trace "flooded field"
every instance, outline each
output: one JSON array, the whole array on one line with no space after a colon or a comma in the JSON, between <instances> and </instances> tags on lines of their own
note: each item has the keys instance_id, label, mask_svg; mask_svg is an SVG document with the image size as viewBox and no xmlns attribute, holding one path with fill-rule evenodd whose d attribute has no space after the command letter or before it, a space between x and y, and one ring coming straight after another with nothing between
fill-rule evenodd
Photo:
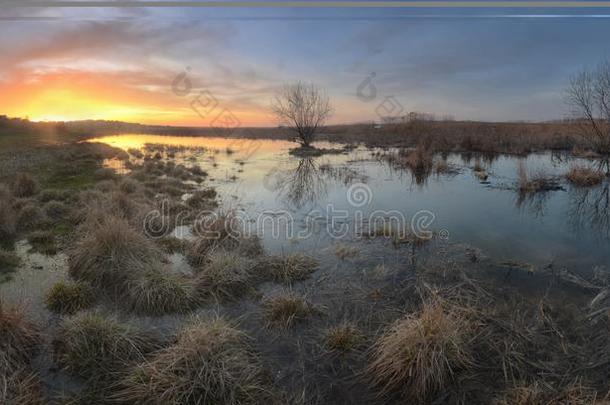
<instances>
[{"instance_id":1,"label":"flooded field","mask_svg":"<svg viewBox=\"0 0 610 405\"><path fill-rule=\"evenodd\" d=\"M336 154L300 158L288 154L295 144L284 141L126 135L100 138L91 141L106 143L126 150L152 144L209 148L196 161L210 173L211 180L227 205L242 210L248 218L257 221L257 229L267 248L276 251L297 249L309 252L332 249L333 240L359 239L368 224L358 224L358 218L387 217L397 210L401 221L409 224L416 214L427 217L431 222L425 226L431 231L441 231L443 239L451 243L468 244L496 260L527 262L537 267L553 264L584 273L599 265L610 265L610 198L608 182L594 188L579 188L571 185L562 178L571 166L588 163L584 160L546 154L533 154L526 157L502 155L491 159L478 156L449 155L445 158L450 169L444 173L430 173L426 178L417 178L408 169L400 170L378 158L378 150L360 147ZM529 173L543 172L559 180L559 187L555 190L524 196L517 191L519 165L524 165ZM350 189L363 184L363 203L350 204ZM295 228L291 230L279 221L266 221L271 214L291 220ZM483 168L487 176L484 180L477 176L473 168L478 165ZM334 225L328 223L333 209L337 211ZM178 154L177 161L188 162ZM282 228L273 233L272 225ZM299 232L308 237L299 239ZM227 147L235 153L226 153Z\"/></svg>"},{"instance_id":2,"label":"flooded field","mask_svg":"<svg viewBox=\"0 0 610 405\"><path fill-rule=\"evenodd\" d=\"M414 151L317 142L317 153L300 154L289 141L182 137L130 134L97 138L74 145L63 165L78 167L75 171L59 165L71 188L65 193L45 188L12 203L25 213L38 203L49 218L36 226L44 228L16 241L13 249L21 264L0 283L3 304L23 308L44 334L32 366L45 398L71 403L196 403L200 395L220 395L209 403L244 403L339 404L403 403L406 397L420 403L511 403L537 394L542 403L589 403L607 394L607 371L610 367L608 324L610 272L608 179L592 187L575 186L564 177L572 167L593 165L590 160L548 153L524 156L434 155L416 169L398 163ZM180 377L199 359L198 348L223 344L236 356L210 359L199 367L213 367L204 381L195 376ZM214 391L224 383L213 379L226 368L234 370L217 378L235 378L227 393ZM402 374L411 372L422 378L414 383ZM96 162L92 177L80 171ZM402 352L399 344L413 345L413 352ZM228 402L225 395L244 395ZM437 354L447 363L435 363Z\"/></svg>"}]
</instances>

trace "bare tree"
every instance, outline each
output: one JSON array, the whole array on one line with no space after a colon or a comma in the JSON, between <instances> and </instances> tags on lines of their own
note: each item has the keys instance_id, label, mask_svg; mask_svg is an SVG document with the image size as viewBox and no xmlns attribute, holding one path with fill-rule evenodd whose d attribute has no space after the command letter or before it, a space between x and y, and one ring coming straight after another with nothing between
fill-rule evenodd
<instances>
[{"instance_id":1,"label":"bare tree","mask_svg":"<svg viewBox=\"0 0 610 405\"><path fill-rule=\"evenodd\" d=\"M573 76L570 81L570 85L567 91L567 101L572 107L576 117L584 121L584 134L588 140L592 143L597 152L606 156L610 155L610 61L606 61L599 64L595 70L584 70Z\"/></svg>"},{"instance_id":2,"label":"bare tree","mask_svg":"<svg viewBox=\"0 0 610 405\"><path fill-rule=\"evenodd\" d=\"M312 84L308 84L301 82L285 85L282 89L276 96L272 106L273 111L277 118L279 123L287 126L297 133L297 141L303 146L308 147L314 141L317 131L322 127L333 111L329 99L321 89Z\"/></svg>"}]
</instances>

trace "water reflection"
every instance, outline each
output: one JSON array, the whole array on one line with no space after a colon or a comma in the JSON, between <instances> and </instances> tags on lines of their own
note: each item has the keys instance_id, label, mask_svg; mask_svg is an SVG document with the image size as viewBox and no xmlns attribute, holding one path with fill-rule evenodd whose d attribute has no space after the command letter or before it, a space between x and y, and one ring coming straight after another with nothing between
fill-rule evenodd
<instances>
[{"instance_id":1,"label":"water reflection","mask_svg":"<svg viewBox=\"0 0 610 405\"><path fill-rule=\"evenodd\" d=\"M606 181L601 185L593 188L573 188L570 193L568 214L570 225L576 230L592 230L596 234L606 239L610 238L610 182Z\"/></svg>"},{"instance_id":2,"label":"water reflection","mask_svg":"<svg viewBox=\"0 0 610 405\"><path fill-rule=\"evenodd\" d=\"M307 157L299 160L297 165L292 168L284 168L279 166L270 171L266 176L265 183L271 191L276 192L278 196L285 204L298 210L325 197L328 191L328 184L322 172L316 163L314 158Z\"/></svg>"}]
</instances>

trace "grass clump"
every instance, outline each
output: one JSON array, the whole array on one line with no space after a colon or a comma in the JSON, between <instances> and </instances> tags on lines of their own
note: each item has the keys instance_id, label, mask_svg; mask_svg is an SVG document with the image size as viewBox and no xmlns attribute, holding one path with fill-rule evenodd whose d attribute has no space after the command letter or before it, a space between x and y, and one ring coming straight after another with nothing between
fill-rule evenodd
<instances>
[{"instance_id":1,"label":"grass clump","mask_svg":"<svg viewBox=\"0 0 610 405\"><path fill-rule=\"evenodd\" d=\"M145 354L155 348L155 344L151 339L128 323L119 321L116 317L98 312L82 312L65 319L61 324L54 344L56 360L61 367L72 375L88 379L101 379L108 378L109 374L125 368L130 365L143 361Z\"/></svg>"},{"instance_id":2,"label":"grass clump","mask_svg":"<svg viewBox=\"0 0 610 405\"><path fill-rule=\"evenodd\" d=\"M17 218L17 223L20 229L32 230L44 223L46 219L45 213L43 211L39 206L32 204L27 203L20 208Z\"/></svg>"},{"instance_id":3,"label":"grass clump","mask_svg":"<svg viewBox=\"0 0 610 405\"><path fill-rule=\"evenodd\" d=\"M233 299L243 295L251 288L251 271L253 267L252 261L236 252L228 252L221 249L210 254L206 263L198 267L198 284L203 293L218 298Z\"/></svg>"},{"instance_id":4,"label":"grass clump","mask_svg":"<svg viewBox=\"0 0 610 405\"><path fill-rule=\"evenodd\" d=\"M528 173L524 163L520 162L518 169L517 191L522 195L531 194L539 192L555 190L559 189L557 182L542 171L539 171L531 176Z\"/></svg>"},{"instance_id":5,"label":"grass clump","mask_svg":"<svg viewBox=\"0 0 610 405\"><path fill-rule=\"evenodd\" d=\"M374 348L374 358L368 369L375 385L380 387L383 393L388 393L398 391L400 394L418 401L423 401L434 393L442 389L457 368L466 367L471 364L471 358L466 348L467 321L459 315L447 313L437 301L425 304L420 314L410 315L397 321L376 341Z\"/></svg>"},{"instance_id":6,"label":"grass clump","mask_svg":"<svg viewBox=\"0 0 610 405\"><path fill-rule=\"evenodd\" d=\"M327 330L324 338L327 348L331 350L342 351L349 351L354 349L363 344L364 338L357 326L350 322L344 322Z\"/></svg>"},{"instance_id":7,"label":"grass clump","mask_svg":"<svg viewBox=\"0 0 610 405\"><path fill-rule=\"evenodd\" d=\"M27 235L27 239L32 247L33 251L41 253L45 255L53 255L57 254L57 248L56 243L55 236L52 231L44 230L39 230L31 232Z\"/></svg>"},{"instance_id":8,"label":"grass clump","mask_svg":"<svg viewBox=\"0 0 610 405\"><path fill-rule=\"evenodd\" d=\"M12 197L8 189L0 184L0 244L6 244L6 242L11 241L15 238L17 222L16 221L17 216L13 204Z\"/></svg>"},{"instance_id":9,"label":"grass clump","mask_svg":"<svg viewBox=\"0 0 610 405\"><path fill-rule=\"evenodd\" d=\"M82 282L59 282L52 286L45 298L45 302L48 309L54 313L63 314L73 314L81 310L86 309L92 306L95 300L95 293L93 289L88 283Z\"/></svg>"},{"instance_id":10,"label":"grass clump","mask_svg":"<svg viewBox=\"0 0 610 405\"><path fill-rule=\"evenodd\" d=\"M208 254L212 251L218 249L223 249L229 251L236 251L250 258L260 255L263 251L260 240L257 236L245 236L240 234L238 227L240 222L233 212L231 211L225 213L213 214L194 224L193 231L198 237L190 246L187 250L186 255L190 263L196 266L200 266L206 262Z\"/></svg>"},{"instance_id":11,"label":"grass clump","mask_svg":"<svg viewBox=\"0 0 610 405\"><path fill-rule=\"evenodd\" d=\"M16 176L13 182L12 187L13 195L18 198L30 197L34 195L39 192L40 187L38 181L31 175L27 173L21 173Z\"/></svg>"},{"instance_id":12,"label":"grass clump","mask_svg":"<svg viewBox=\"0 0 610 405\"><path fill-rule=\"evenodd\" d=\"M259 265L274 281L285 283L292 283L296 281L301 281L306 279L319 267L319 262L315 259L309 256L299 253L295 254L287 255L269 256L262 259Z\"/></svg>"},{"instance_id":13,"label":"grass clump","mask_svg":"<svg viewBox=\"0 0 610 405\"><path fill-rule=\"evenodd\" d=\"M0 372L0 403L8 405L41 405L45 403L43 399L41 382L38 375L27 368L21 368L8 373L4 373Z\"/></svg>"},{"instance_id":14,"label":"grass clump","mask_svg":"<svg viewBox=\"0 0 610 405\"><path fill-rule=\"evenodd\" d=\"M316 307L303 297L292 292L286 292L279 295L266 299L263 303L264 316L269 328L276 326L286 329L292 328L297 323L305 321L317 312Z\"/></svg>"},{"instance_id":15,"label":"grass clump","mask_svg":"<svg viewBox=\"0 0 610 405\"><path fill-rule=\"evenodd\" d=\"M128 282L126 293L130 308L134 311L140 314L155 315L162 315L172 313L181 313L186 312L194 307L197 302L197 291L194 283L183 275L175 273L171 273L162 269L150 269L132 280Z\"/></svg>"},{"instance_id":16,"label":"grass clump","mask_svg":"<svg viewBox=\"0 0 610 405\"><path fill-rule=\"evenodd\" d=\"M0 274L4 274L9 273L14 271L16 267L18 267L20 263L19 257L14 253L0 248Z\"/></svg>"},{"instance_id":17,"label":"grass clump","mask_svg":"<svg viewBox=\"0 0 610 405\"><path fill-rule=\"evenodd\" d=\"M349 245L341 244L337 244L334 248L334 253L339 259L344 260L348 258L354 257L358 256L359 252L357 248L348 246Z\"/></svg>"},{"instance_id":18,"label":"grass clump","mask_svg":"<svg viewBox=\"0 0 610 405\"><path fill-rule=\"evenodd\" d=\"M156 353L151 360L135 367L123 381L123 387L117 396L120 401L133 404L186 404L215 405L224 404L231 405L268 403L272 395L264 371L257 356L250 346L247 335L222 318L210 319L196 318L179 333L176 343Z\"/></svg>"},{"instance_id":19,"label":"grass clump","mask_svg":"<svg viewBox=\"0 0 610 405\"><path fill-rule=\"evenodd\" d=\"M600 172L584 166L573 166L570 170L566 175L567 180L571 183L577 186L584 187L592 186L602 183L604 175Z\"/></svg>"},{"instance_id":20,"label":"grass clump","mask_svg":"<svg viewBox=\"0 0 610 405\"><path fill-rule=\"evenodd\" d=\"M5 375L22 368L30 363L37 350L40 341L40 337L38 329L34 324L27 320L23 312L16 308L8 307L0 300L0 375Z\"/></svg>"},{"instance_id":21,"label":"grass clump","mask_svg":"<svg viewBox=\"0 0 610 405\"><path fill-rule=\"evenodd\" d=\"M78 280L88 281L94 287L106 288L114 290L122 290L128 282L153 268L158 268L163 259L163 254L157 246L143 235L135 231L126 220L115 217L111 217L104 220L95 222L87 228L83 237L76 244L69 254L69 271L71 276Z\"/></svg>"}]
</instances>

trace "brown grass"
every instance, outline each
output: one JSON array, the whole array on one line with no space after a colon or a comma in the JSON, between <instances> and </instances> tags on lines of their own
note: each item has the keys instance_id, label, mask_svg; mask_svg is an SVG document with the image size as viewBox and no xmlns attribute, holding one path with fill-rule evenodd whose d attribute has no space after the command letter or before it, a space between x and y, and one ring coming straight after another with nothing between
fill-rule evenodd
<instances>
[{"instance_id":1,"label":"brown grass","mask_svg":"<svg viewBox=\"0 0 610 405\"><path fill-rule=\"evenodd\" d=\"M253 404L269 402L271 395L264 371L257 356L250 346L248 336L223 318L209 319L196 318L180 332L175 344L156 353L150 360L135 367L122 382L123 387L117 395L119 401L132 404L199 404L206 405L225 404L230 405Z\"/></svg>"},{"instance_id":2,"label":"brown grass","mask_svg":"<svg viewBox=\"0 0 610 405\"><path fill-rule=\"evenodd\" d=\"M69 253L69 267L70 275L76 279L88 281L95 287L108 288L116 290L124 289L128 282L152 269L158 269L163 259L163 255L160 250L155 244L133 229L125 220L114 217L110 217L105 220L92 224L85 229L83 236Z\"/></svg>"},{"instance_id":3,"label":"brown grass","mask_svg":"<svg viewBox=\"0 0 610 405\"><path fill-rule=\"evenodd\" d=\"M11 193L6 186L0 184L0 244L5 244L9 241L13 240L16 234L16 224L17 214L13 206L13 201Z\"/></svg>"},{"instance_id":4,"label":"brown grass","mask_svg":"<svg viewBox=\"0 0 610 405\"><path fill-rule=\"evenodd\" d=\"M207 261L207 255L214 250L223 249L229 251L237 251L246 256L251 258L260 255L263 251L260 240L257 236L250 236L246 237L239 234L239 229L235 229L239 221L236 218L234 213L230 211L228 212L211 215L202 221L194 224L194 232L198 237L190 246L187 250L186 255L190 263L195 266L200 266Z\"/></svg>"},{"instance_id":5,"label":"brown grass","mask_svg":"<svg viewBox=\"0 0 610 405\"><path fill-rule=\"evenodd\" d=\"M520 161L518 168L518 174L517 189L520 194L530 194L539 192L552 190L557 188L557 183L545 173L543 171L539 171L532 175L528 175L527 169L524 163Z\"/></svg>"},{"instance_id":6,"label":"brown grass","mask_svg":"<svg viewBox=\"0 0 610 405\"><path fill-rule=\"evenodd\" d=\"M296 324L300 322L304 322L317 312L315 306L308 301L305 297L292 292L285 292L278 295L268 298L262 303L264 316L269 328L276 326L286 329L292 328Z\"/></svg>"},{"instance_id":7,"label":"brown grass","mask_svg":"<svg viewBox=\"0 0 610 405\"><path fill-rule=\"evenodd\" d=\"M202 293L216 298L233 299L241 296L251 288L251 276L254 265L252 261L236 252L229 252L222 250L217 250L207 255L207 262L196 268L198 275L197 283Z\"/></svg>"},{"instance_id":8,"label":"brown grass","mask_svg":"<svg viewBox=\"0 0 610 405\"><path fill-rule=\"evenodd\" d=\"M298 281L306 280L319 266L319 262L315 259L301 253L295 253L297 254L270 256L264 257L257 266L262 270L262 272L269 276L275 281L289 284Z\"/></svg>"},{"instance_id":9,"label":"brown grass","mask_svg":"<svg viewBox=\"0 0 610 405\"><path fill-rule=\"evenodd\" d=\"M13 307L9 307L0 300L0 375L5 375L11 372L22 368L30 363L38 348L40 341L39 328L31 322L27 320L23 311Z\"/></svg>"},{"instance_id":10,"label":"brown grass","mask_svg":"<svg viewBox=\"0 0 610 405\"><path fill-rule=\"evenodd\" d=\"M71 317L64 319L59 328L54 344L56 361L65 370L73 375L88 379L107 379L115 372L123 369L132 364L143 361L145 354L155 348L155 343L143 333L127 323L119 321L116 317L98 312L81 312Z\"/></svg>"},{"instance_id":11,"label":"brown grass","mask_svg":"<svg viewBox=\"0 0 610 405\"><path fill-rule=\"evenodd\" d=\"M415 400L422 401L443 388L457 369L471 365L471 357L468 352L467 344L468 322L459 315L446 312L438 302L425 303L421 313L410 315L397 321L383 333L374 346L374 357L368 369L375 385L381 388L381 392L385 394L396 392Z\"/></svg>"},{"instance_id":12,"label":"brown grass","mask_svg":"<svg viewBox=\"0 0 610 405\"><path fill-rule=\"evenodd\" d=\"M45 302L48 309L53 312L61 314L73 314L81 310L91 307L95 301L95 292L89 284L84 282L59 282L52 286L45 298Z\"/></svg>"},{"instance_id":13,"label":"brown grass","mask_svg":"<svg viewBox=\"0 0 610 405\"><path fill-rule=\"evenodd\" d=\"M128 281L125 294L127 302L127 306L132 310L140 314L153 315L161 315L173 313L184 313L194 308L199 302L197 289L196 285L192 280L181 274L173 273L166 269L160 269L152 268L144 271L134 278Z\"/></svg>"},{"instance_id":14,"label":"brown grass","mask_svg":"<svg viewBox=\"0 0 610 405\"><path fill-rule=\"evenodd\" d=\"M19 266L20 260L18 256L14 253L0 248L0 274L9 273L15 270L15 268Z\"/></svg>"},{"instance_id":15,"label":"brown grass","mask_svg":"<svg viewBox=\"0 0 610 405\"><path fill-rule=\"evenodd\" d=\"M577 186L584 187L593 186L599 184L603 181L604 175L599 171L583 166L573 166L570 170L566 175L567 180L571 183Z\"/></svg>"},{"instance_id":16,"label":"brown grass","mask_svg":"<svg viewBox=\"0 0 610 405\"><path fill-rule=\"evenodd\" d=\"M492 405L538 405L559 404L580 405L607 404L607 402L598 397L596 390L589 387L584 386L579 380L575 380L566 386L554 387L547 383L538 382L538 381L529 384L525 383L512 387L501 397L494 400Z\"/></svg>"},{"instance_id":17,"label":"brown grass","mask_svg":"<svg viewBox=\"0 0 610 405\"><path fill-rule=\"evenodd\" d=\"M353 247L340 243L335 245L334 249L334 253L339 259L344 260L348 258L355 257L359 255L359 251L357 248Z\"/></svg>"},{"instance_id":18,"label":"brown grass","mask_svg":"<svg viewBox=\"0 0 610 405\"><path fill-rule=\"evenodd\" d=\"M38 182L31 174L27 173L19 173L15 178L12 184L12 188L14 196L19 198L30 197L38 193L40 188Z\"/></svg>"},{"instance_id":19,"label":"brown grass","mask_svg":"<svg viewBox=\"0 0 610 405\"><path fill-rule=\"evenodd\" d=\"M361 332L355 324L350 322L344 322L328 329L325 334L325 344L330 350L347 351L354 349L363 344L364 338Z\"/></svg>"}]
</instances>

